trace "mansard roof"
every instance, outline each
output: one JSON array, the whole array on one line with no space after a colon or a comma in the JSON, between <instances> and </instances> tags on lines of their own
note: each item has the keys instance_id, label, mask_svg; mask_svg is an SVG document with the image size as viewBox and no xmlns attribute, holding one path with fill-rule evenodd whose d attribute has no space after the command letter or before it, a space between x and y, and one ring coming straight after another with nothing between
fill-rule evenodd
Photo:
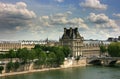
<instances>
[{"instance_id":1,"label":"mansard roof","mask_svg":"<svg viewBox=\"0 0 120 79\"><path fill-rule=\"evenodd\" d=\"M81 37L78 31L78 28L73 28L75 29L72 28L68 29L64 28L64 33L62 37L62 39L82 39L84 37Z\"/></svg>"}]
</instances>

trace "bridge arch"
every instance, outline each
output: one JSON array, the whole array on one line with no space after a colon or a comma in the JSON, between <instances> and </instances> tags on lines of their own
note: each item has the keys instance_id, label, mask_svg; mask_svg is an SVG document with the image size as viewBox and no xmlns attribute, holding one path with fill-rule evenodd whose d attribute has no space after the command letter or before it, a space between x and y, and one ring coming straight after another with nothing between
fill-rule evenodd
<instances>
[{"instance_id":1,"label":"bridge arch","mask_svg":"<svg viewBox=\"0 0 120 79\"><path fill-rule=\"evenodd\" d=\"M120 57L103 57L105 58L101 57L99 58L88 58L87 61L88 64L98 65L109 66L114 66L118 64L119 66L120 62Z\"/></svg>"},{"instance_id":2,"label":"bridge arch","mask_svg":"<svg viewBox=\"0 0 120 79\"><path fill-rule=\"evenodd\" d=\"M93 60L88 63L88 64L97 65L102 65L101 60L97 59L95 60Z\"/></svg>"},{"instance_id":3,"label":"bridge arch","mask_svg":"<svg viewBox=\"0 0 120 79\"><path fill-rule=\"evenodd\" d=\"M117 60L112 60L114 61L110 61L108 65L109 66L114 66L116 64Z\"/></svg>"}]
</instances>

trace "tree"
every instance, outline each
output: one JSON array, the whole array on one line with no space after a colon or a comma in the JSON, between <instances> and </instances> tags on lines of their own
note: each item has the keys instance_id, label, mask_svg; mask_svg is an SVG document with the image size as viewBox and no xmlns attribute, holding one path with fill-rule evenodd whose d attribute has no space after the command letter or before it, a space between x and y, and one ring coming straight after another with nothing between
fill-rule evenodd
<instances>
[{"instance_id":1,"label":"tree","mask_svg":"<svg viewBox=\"0 0 120 79\"><path fill-rule=\"evenodd\" d=\"M18 59L19 58L22 60L23 64L27 63L27 61L29 58L29 52L27 48L22 48L24 49L19 49L17 52Z\"/></svg>"},{"instance_id":2,"label":"tree","mask_svg":"<svg viewBox=\"0 0 120 79\"><path fill-rule=\"evenodd\" d=\"M10 61L8 64L7 62L6 69L9 71L13 70L14 67L14 63Z\"/></svg>"},{"instance_id":3,"label":"tree","mask_svg":"<svg viewBox=\"0 0 120 79\"><path fill-rule=\"evenodd\" d=\"M2 54L2 52L0 55L0 59L2 59L6 58L6 54Z\"/></svg>"},{"instance_id":4,"label":"tree","mask_svg":"<svg viewBox=\"0 0 120 79\"><path fill-rule=\"evenodd\" d=\"M29 54L28 59L33 61L36 57L36 54L34 49L30 49L32 50L29 50L29 52L28 56Z\"/></svg>"},{"instance_id":5,"label":"tree","mask_svg":"<svg viewBox=\"0 0 120 79\"><path fill-rule=\"evenodd\" d=\"M20 63L16 61L14 64L14 69L16 70L20 67Z\"/></svg>"},{"instance_id":6,"label":"tree","mask_svg":"<svg viewBox=\"0 0 120 79\"><path fill-rule=\"evenodd\" d=\"M0 66L0 72L2 75L2 71L4 70L4 67L2 66Z\"/></svg>"},{"instance_id":7,"label":"tree","mask_svg":"<svg viewBox=\"0 0 120 79\"><path fill-rule=\"evenodd\" d=\"M20 59L21 61L22 59L22 52L21 54L22 49L18 49L16 52L16 57Z\"/></svg>"},{"instance_id":8,"label":"tree","mask_svg":"<svg viewBox=\"0 0 120 79\"><path fill-rule=\"evenodd\" d=\"M67 57L71 55L71 49L70 51L69 47L65 46L61 48L63 49L62 50L65 56L66 57Z\"/></svg>"},{"instance_id":9,"label":"tree","mask_svg":"<svg viewBox=\"0 0 120 79\"><path fill-rule=\"evenodd\" d=\"M12 58L15 58L16 56L16 54L14 50L12 49L10 50L9 50L8 54L8 58L10 58L12 62Z\"/></svg>"},{"instance_id":10,"label":"tree","mask_svg":"<svg viewBox=\"0 0 120 79\"><path fill-rule=\"evenodd\" d=\"M36 61L35 62L35 66L36 64L39 68L40 67L46 63L46 53L44 51L40 50L37 49L36 52L36 56L38 60Z\"/></svg>"},{"instance_id":11,"label":"tree","mask_svg":"<svg viewBox=\"0 0 120 79\"><path fill-rule=\"evenodd\" d=\"M111 43L108 47L108 53L113 57L120 57L120 42L113 42L115 43Z\"/></svg>"},{"instance_id":12,"label":"tree","mask_svg":"<svg viewBox=\"0 0 120 79\"><path fill-rule=\"evenodd\" d=\"M39 49L41 47L38 43L37 45L35 45L34 49Z\"/></svg>"},{"instance_id":13,"label":"tree","mask_svg":"<svg viewBox=\"0 0 120 79\"><path fill-rule=\"evenodd\" d=\"M45 64L46 60L46 53L45 52L41 52L40 55L39 61L40 60L42 65Z\"/></svg>"},{"instance_id":14,"label":"tree","mask_svg":"<svg viewBox=\"0 0 120 79\"><path fill-rule=\"evenodd\" d=\"M55 54L56 53L50 52L49 53L47 57L47 65L50 65L51 67L55 65L56 64L56 60L57 58Z\"/></svg>"},{"instance_id":15,"label":"tree","mask_svg":"<svg viewBox=\"0 0 120 79\"><path fill-rule=\"evenodd\" d=\"M54 48L54 52L55 54L57 59L56 60L57 65L60 66L62 63L63 65L64 59L65 57L63 52L61 48L60 47L56 47Z\"/></svg>"},{"instance_id":16,"label":"tree","mask_svg":"<svg viewBox=\"0 0 120 79\"><path fill-rule=\"evenodd\" d=\"M46 60L46 53L42 51L39 56L40 56L38 60L40 61L40 65L41 65L45 64Z\"/></svg>"},{"instance_id":17,"label":"tree","mask_svg":"<svg viewBox=\"0 0 120 79\"><path fill-rule=\"evenodd\" d=\"M38 48L33 50L35 50L35 56L38 60L39 59L42 51L42 49Z\"/></svg>"},{"instance_id":18,"label":"tree","mask_svg":"<svg viewBox=\"0 0 120 79\"><path fill-rule=\"evenodd\" d=\"M102 46L101 44L100 49L101 54L105 53L107 50L105 46L103 44Z\"/></svg>"},{"instance_id":19,"label":"tree","mask_svg":"<svg viewBox=\"0 0 120 79\"><path fill-rule=\"evenodd\" d=\"M52 65L52 64L56 64L56 66L61 66L59 65L63 64L64 60L64 58L69 56L71 52L69 48L68 47L64 47L58 46L57 47L55 46L49 47L51 46L44 46L36 45L33 49L35 50L36 56L38 60L34 63L37 65L43 65L44 64L45 66L46 63ZM48 53L46 54L47 51L49 51L49 55Z\"/></svg>"}]
</instances>

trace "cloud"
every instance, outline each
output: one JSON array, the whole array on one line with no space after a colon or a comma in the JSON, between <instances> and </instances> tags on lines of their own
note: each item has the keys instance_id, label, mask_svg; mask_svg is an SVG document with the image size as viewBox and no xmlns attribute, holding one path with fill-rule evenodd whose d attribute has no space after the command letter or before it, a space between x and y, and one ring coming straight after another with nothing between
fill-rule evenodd
<instances>
[{"instance_id":1,"label":"cloud","mask_svg":"<svg viewBox=\"0 0 120 79\"><path fill-rule=\"evenodd\" d=\"M25 27L29 25L36 16L36 14L34 12L27 9L27 4L23 2L17 2L16 4L2 3L0 3L0 31L13 31L20 30L20 29Z\"/></svg>"},{"instance_id":2,"label":"cloud","mask_svg":"<svg viewBox=\"0 0 120 79\"><path fill-rule=\"evenodd\" d=\"M83 7L88 8L99 10L106 10L107 9L107 5L103 4L101 4L99 0L85 0L85 2L81 2L79 5Z\"/></svg>"},{"instance_id":3,"label":"cloud","mask_svg":"<svg viewBox=\"0 0 120 79\"><path fill-rule=\"evenodd\" d=\"M120 13L116 14L114 12L113 16L115 16L119 18L120 18Z\"/></svg>"},{"instance_id":4,"label":"cloud","mask_svg":"<svg viewBox=\"0 0 120 79\"><path fill-rule=\"evenodd\" d=\"M78 28L87 29L85 30L89 29L87 25L85 23L83 19L79 18L72 18L74 19L70 19L67 24L71 26L71 25L75 27L80 27Z\"/></svg>"},{"instance_id":5,"label":"cloud","mask_svg":"<svg viewBox=\"0 0 120 79\"><path fill-rule=\"evenodd\" d=\"M64 26L78 27L84 29L88 29L88 26L87 26L82 18L69 18L69 16L73 13L69 11L68 12L62 13L58 13L53 15L47 16L41 16L40 19L40 23L44 26L52 27L57 26L66 27Z\"/></svg>"},{"instance_id":6,"label":"cloud","mask_svg":"<svg viewBox=\"0 0 120 79\"><path fill-rule=\"evenodd\" d=\"M64 2L64 0L54 0L60 3Z\"/></svg>"},{"instance_id":7,"label":"cloud","mask_svg":"<svg viewBox=\"0 0 120 79\"><path fill-rule=\"evenodd\" d=\"M90 22L96 24L96 27L100 28L113 29L114 29L114 30L119 28L119 27L114 20L110 19L109 17L102 13L100 14L90 13L88 19Z\"/></svg>"},{"instance_id":8,"label":"cloud","mask_svg":"<svg viewBox=\"0 0 120 79\"><path fill-rule=\"evenodd\" d=\"M90 13L88 19L92 22L98 24L103 24L109 22L109 20L108 16L107 16L104 14L100 14L96 15L95 13Z\"/></svg>"}]
</instances>

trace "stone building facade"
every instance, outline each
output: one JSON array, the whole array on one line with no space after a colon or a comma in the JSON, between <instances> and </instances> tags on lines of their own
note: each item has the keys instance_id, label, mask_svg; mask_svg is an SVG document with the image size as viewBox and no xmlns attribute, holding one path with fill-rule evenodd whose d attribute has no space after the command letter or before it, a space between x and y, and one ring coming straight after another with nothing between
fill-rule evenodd
<instances>
[{"instance_id":1,"label":"stone building facade","mask_svg":"<svg viewBox=\"0 0 120 79\"><path fill-rule=\"evenodd\" d=\"M21 45L21 48L26 48L30 50L30 49L36 47L34 46L38 44L41 45L46 45L47 43L47 41L45 40L22 40L21 43L22 47Z\"/></svg>"},{"instance_id":2,"label":"stone building facade","mask_svg":"<svg viewBox=\"0 0 120 79\"><path fill-rule=\"evenodd\" d=\"M52 46L56 46L57 45L58 47L58 42L53 40L47 40L49 39L45 40L29 40L15 41L0 41L0 53L4 53L10 51L8 50L13 49L15 51L18 49L23 48L27 48L29 51L30 49L35 47L35 45L40 44L38 45Z\"/></svg>"},{"instance_id":3,"label":"stone building facade","mask_svg":"<svg viewBox=\"0 0 120 79\"><path fill-rule=\"evenodd\" d=\"M64 33L62 37L59 41L60 41L60 45L64 46L68 46L71 50L72 52L72 56L76 57L77 56L82 55L83 39L83 37L79 34L78 29L79 28L72 29L71 27L70 29L64 28Z\"/></svg>"},{"instance_id":4,"label":"stone building facade","mask_svg":"<svg viewBox=\"0 0 120 79\"><path fill-rule=\"evenodd\" d=\"M77 56L83 56L87 57L98 56L100 55L100 48L99 47L101 44L106 46L110 44L110 43L106 41L94 40L84 40L82 36L79 34L78 29L79 28L73 28L75 29L71 28L68 29L64 28L64 32L62 38L60 40L60 45L63 46L67 46L71 49L72 53L72 56L76 57Z\"/></svg>"},{"instance_id":5,"label":"stone building facade","mask_svg":"<svg viewBox=\"0 0 120 79\"><path fill-rule=\"evenodd\" d=\"M96 57L100 55L100 47L98 47L102 44L100 40L84 40L83 45L84 43L83 49L82 47L83 56L88 57ZM105 46L105 43L104 44Z\"/></svg>"},{"instance_id":6,"label":"stone building facade","mask_svg":"<svg viewBox=\"0 0 120 79\"><path fill-rule=\"evenodd\" d=\"M11 49L16 50L22 47L22 46L21 42L17 41L0 41L0 52L3 53L1 52L6 52L10 50Z\"/></svg>"}]
</instances>

